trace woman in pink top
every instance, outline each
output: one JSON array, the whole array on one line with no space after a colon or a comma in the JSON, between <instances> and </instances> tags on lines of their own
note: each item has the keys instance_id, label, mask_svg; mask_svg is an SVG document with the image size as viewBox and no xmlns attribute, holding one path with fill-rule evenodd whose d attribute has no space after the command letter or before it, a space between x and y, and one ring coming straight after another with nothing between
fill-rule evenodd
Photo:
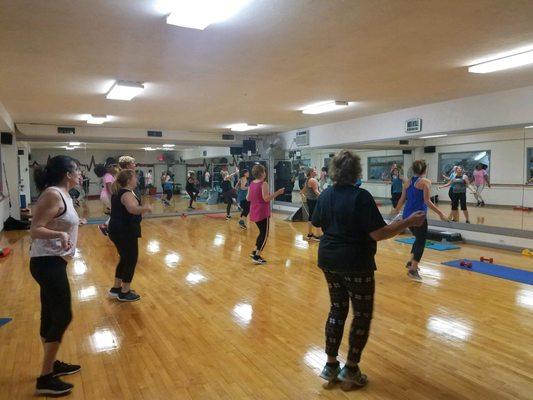
<instances>
[{"instance_id":1,"label":"woman in pink top","mask_svg":"<svg viewBox=\"0 0 533 400\"><path fill-rule=\"evenodd\" d=\"M484 190L486 183L490 189L490 182L489 177L483 164L478 164L475 169L473 173L475 190L474 195L477 201L477 206L485 206L485 203L480 193Z\"/></svg>"},{"instance_id":2,"label":"woman in pink top","mask_svg":"<svg viewBox=\"0 0 533 400\"><path fill-rule=\"evenodd\" d=\"M268 236L269 228L270 206L270 201L284 193L284 187L271 194L269 191L268 185L265 181L266 175L266 171L263 165L257 164L252 167L252 175L255 179L250 184L246 200L250 202L250 221L255 222L259 230L259 234L256 240L256 245L255 250L250 254L255 264L265 264L266 260L261 257L261 253L265 247Z\"/></svg>"},{"instance_id":3,"label":"woman in pink top","mask_svg":"<svg viewBox=\"0 0 533 400\"><path fill-rule=\"evenodd\" d=\"M103 183L103 187L101 193L100 198L106 208L106 213L110 213L111 206L112 184L114 183L116 174L117 174L117 170L116 166L108 166L106 174L102 177Z\"/></svg>"}]
</instances>

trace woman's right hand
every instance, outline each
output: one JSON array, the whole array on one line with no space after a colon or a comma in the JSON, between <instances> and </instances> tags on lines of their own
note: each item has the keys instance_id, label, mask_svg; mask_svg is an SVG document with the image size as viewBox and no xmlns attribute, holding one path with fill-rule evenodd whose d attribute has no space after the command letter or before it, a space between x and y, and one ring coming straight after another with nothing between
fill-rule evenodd
<instances>
[{"instance_id":1,"label":"woman's right hand","mask_svg":"<svg viewBox=\"0 0 533 400\"><path fill-rule=\"evenodd\" d=\"M439 216L442 221L446 222L450 222L449 220L444 213L440 212Z\"/></svg>"},{"instance_id":2,"label":"woman's right hand","mask_svg":"<svg viewBox=\"0 0 533 400\"><path fill-rule=\"evenodd\" d=\"M423 225L424 222L426 218L426 214L422 211L417 211L409 216L407 219L409 226L419 227L419 226Z\"/></svg>"},{"instance_id":3,"label":"woman's right hand","mask_svg":"<svg viewBox=\"0 0 533 400\"><path fill-rule=\"evenodd\" d=\"M150 205L147 205L143 206L143 214L146 213L151 213L152 211L152 206Z\"/></svg>"},{"instance_id":4,"label":"woman's right hand","mask_svg":"<svg viewBox=\"0 0 533 400\"><path fill-rule=\"evenodd\" d=\"M282 188L278 189L275 193L275 195L276 197L281 195L285 192L285 188Z\"/></svg>"},{"instance_id":5,"label":"woman's right hand","mask_svg":"<svg viewBox=\"0 0 533 400\"><path fill-rule=\"evenodd\" d=\"M61 246L63 250L70 250L72 246L72 243L70 242L70 238L68 233L64 232L60 232L60 236L59 239L61 243Z\"/></svg>"}]
</instances>

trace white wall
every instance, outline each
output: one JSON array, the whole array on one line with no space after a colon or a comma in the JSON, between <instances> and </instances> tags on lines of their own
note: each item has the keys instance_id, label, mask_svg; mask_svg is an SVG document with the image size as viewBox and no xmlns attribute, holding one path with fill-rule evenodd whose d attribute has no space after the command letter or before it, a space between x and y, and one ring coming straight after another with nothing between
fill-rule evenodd
<instances>
[{"instance_id":1,"label":"white wall","mask_svg":"<svg viewBox=\"0 0 533 400\"><path fill-rule=\"evenodd\" d=\"M201 146L190 149L187 149L179 151L178 152L182 159L186 161L193 161L202 160L206 158L222 157L231 158L230 149L229 147L218 147ZM204 150L206 152L206 156L203 155Z\"/></svg>"},{"instance_id":2,"label":"white wall","mask_svg":"<svg viewBox=\"0 0 533 400\"><path fill-rule=\"evenodd\" d=\"M533 123L533 114L531 106L533 102L533 86L523 88L458 99L426 105L329 124L309 127L310 131L310 147L329 146L341 146L349 144L401 138L405 139L412 135L405 134L404 125L406 120L414 117L422 118L423 135L445 132L464 131L516 125L528 125ZM280 134L285 148L289 148L295 136L295 130Z\"/></svg>"}]
</instances>

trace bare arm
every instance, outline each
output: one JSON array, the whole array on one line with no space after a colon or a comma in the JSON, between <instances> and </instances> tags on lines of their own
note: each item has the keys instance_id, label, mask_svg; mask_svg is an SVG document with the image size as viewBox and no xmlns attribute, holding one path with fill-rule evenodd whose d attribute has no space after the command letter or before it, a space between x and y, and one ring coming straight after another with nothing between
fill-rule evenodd
<instances>
[{"instance_id":1,"label":"bare arm","mask_svg":"<svg viewBox=\"0 0 533 400\"><path fill-rule=\"evenodd\" d=\"M381 228L374 231L369 234L372 239L376 241L386 240L395 236L400 233L407 228L411 226L420 226L423 222L426 217L422 211L418 211L406 219L394 222Z\"/></svg>"},{"instance_id":2,"label":"bare arm","mask_svg":"<svg viewBox=\"0 0 533 400\"><path fill-rule=\"evenodd\" d=\"M491 186L490 179L488 174L484 175L484 177L485 181L490 189Z\"/></svg>"},{"instance_id":3,"label":"bare arm","mask_svg":"<svg viewBox=\"0 0 533 400\"><path fill-rule=\"evenodd\" d=\"M121 202L126 208L129 213L135 215L141 215L152 210L150 206L143 206L139 205L136 197L130 192L128 192L123 194L121 198Z\"/></svg>"},{"instance_id":4,"label":"bare arm","mask_svg":"<svg viewBox=\"0 0 533 400\"><path fill-rule=\"evenodd\" d=\"M442 220L446 220L446 218L444 214L431 200L430 192L430 188L431 182L426 182L424 183L423 184L423 191L424 201L427 206L432 210L437 213Z\"/></svg>"},{"instance_id":5,"label":"bare arm","mask_svg":"<svg viewBox=\"0 0 533 400\"><path fill-rule=\"evenodd\" d=\"M404 183L401 196L398 202L396 207L393 211L393 213L399 213L403 206L406 200L406 195L407 185L404 181Z\"/></svg>"},{"instance_id":6,"label":"bare arm","mask_svg":"<svg viewBox=\"0 0 533 400\"><path fill-rule=\"evenodd\" d=\"M112 187L113 183L108 182L104 184L106 185L105 186L108 193L112 193Z\"/></svg>"},{"instance_id":7,"label":"bare arm","mask_svg":"<svg viewBox=\"0 0 533 400\"><path fill-rule=\"evenodd\" d=\"M262 195L263 199L265 202L269 202L273 200L284 192L284 188L279 189L275 192L271 194L269 193L268 184L265 182L263 182L262 187Z\"/></svg>"},{"instance_id":8,"label":"bare arm","mask_svg":"<svg viewBox=\"0 0 533 400\"><path fill-rule=\"evenodd\" d=\"M34 210L30 231L31 238L36 239L57 239L62 237L63 232L53 230L46 228L46 225L51 222L54 218L64 210L64 206L60 196L55 190L50 190L44 192L39 199Z\"/></svg>"}]
</instances>

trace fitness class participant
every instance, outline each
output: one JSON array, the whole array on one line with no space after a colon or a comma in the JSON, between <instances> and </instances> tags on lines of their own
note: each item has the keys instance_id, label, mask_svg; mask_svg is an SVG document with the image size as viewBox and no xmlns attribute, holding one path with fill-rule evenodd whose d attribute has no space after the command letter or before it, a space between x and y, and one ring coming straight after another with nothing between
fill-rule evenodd
<instances>
[{"instance_id":1,"label":"fitness class participant","mask_svg":"<svg viewBox=\"0 0 533 400\"><path fill-rule=\"evenodd\" d=\"M234 198L234 193L233 186L231 182L233 178L239 171L238 167L232 175L227 171L221 171L221 175L223 180L221 185L223 198L226 205L226 220L229 220L231 217L231 205L236 201Z\"/></svg>"},{"instance_id":2,"label":"fitness class participant","mask_svg":"<svg viewBox=\"0 0 533 400\"><path fill-rule=\"evenodd\" d=\"M170 206L170 202L173 196L173 189L174 185L170 172L165 173L163 188L166 198L162 197L162 201L166 206Z\"/></svg>"},{"instance_id":3,"label":"fitness class participant","mask_svg":"<svg viewBox=\"0 0 533 400\"><path fill-rule=\"evenodd\" d=\"M376 242L393 237L408 227L422 225L426 216L421 212L416 212L404 220L386 224L370 193L354 186L362 172L360 157L347 150L343 150L333 158L330 164L330 174L334 185L327 188L318 199L312 222L314 226L321 227L324 233L318 249L318 265L323 271L328 285L330 297L330 309L325 328L327 362L320 376L328 381L341 380L343 389L349 389L355 386L364 386L367 382L367 376L361 373L358 364L368 338L373 310L375 283L374 279ZM349 337L349 348L346 365L341 369L337 357L343 334L345 322L348 317L350 300L353 307L353 317Z\"/></svg>"},{"instance_id":4,"label":"fitness class participant","mask_svg":"<svg viewBox=\"0 0 533 400\"><path fill-rule=\"evenodd\" d=\"M306 173L307 178L302 189L300 193L302 197L303 201L305 201L307 205L307 210L309 215L308 222L308 233L305 240L310 240L319 241L320 237L314 234L315 229L312 224L312 217L317 201L318 197L320 194L318 181L316 180L317 172L315 168L310 168Z\"/></svg>"},{"instance_id":5,"label":"fitness class participant","mask_svg":"<svg viewBox=\"0 0 533 400\"><path fill-rule=\"evenodd\" d=\"M44 169L37 167L34 173L35 183L41 194L33 211L33 218L30 231L32 241L30 249L30 272L40 287L41 312L40 335L44 352L41 374L36 383L36 393L44 395L57 395L69 393L74 385L62 381L57 377L76 373L82 368L78 365L67 364L55 359L63 336L72 319L71 302L71 293L66 268L68 262L75 254L78 232L78 225L87 221L79 219L68 191L76 185L80 176L79 167L73 158L60 155L50 159Z\"/></svg>"},{"instance_id":6,"label":"fitness class participant","mask_svg":"<svg viewBox=\"0 0 533 400\"><path fill-rule=\"evenodd\" d=\"M402 193L403 187L403 180L400 176L399 171L397 167L394 167L391 171L391 196L392 208L396 208L397 205Z\"/></svg>"},{"instance_id":7,"label":"fitness class participant","mask_svg":"<svg viewBox=\"0 0 533 400\"><path fill-rule=\"evenodd\" d=\"M241 213L239 222L239 226L244 230L247 229L246 220L248 216L250 209L250 203L246 198L248 193L249 187L249 171L245 169L241 171L241 176L237 184L237 201L241 208Z\"/></svg>"},{"instance_id":8,"label":"fitness class participant","mask_svg":"<svg viewBox=\"0 0 533 400\"><path fill-rule=\"evenodd\" d=\"M425 247L428 226L426 216L428 207L438 214L442 221L447 221L446 215L430 200L431 195L430 191L431 185L431 181L426 177L427 169L427 164L425 160L417 160L412 163L413 177L404 185L401 196L393 213L399 213L403 205L405 204L403 212L403 220L407 219L412 215L416 213L422 212L424 216L423 223L418 226L409 228L412 234L416 237L411 249L411 258L406 265L408 269L408 275L412 280L422 281L418 271L418 265L422 257Z\"/></svg>"},{"instance_id":9,"label":"fitness class participant","mask_svg":"<svg viewBox=\"0 0 533 400\"><path fill-rule=\"evenodd\" d=\"M489 176L486 170L484 165L480 163L476 165L475 170L473 173L474 181L474 186L475 188L474 195L476 199L478 208L480 206L484 207L485 203L481 195L486 185L490 188L491 187L490 182Z\"/></svg>"},{"instance_id":10,"label":"fitness class participant","mask_svg":"<svg viewBox=\"0 0 533 400\"><path fill-rule=\"evenodd\" d=\"M102 181L103 185L100 196L100 199L104 205L105 209L105 214L110 214L111 205L112 185L115 180L115 177L118 172L117 166L113 165L107 166L107 173L103 176Z\"/></svg>"},{"instance_id":11,"label":"fitness class participant","mask_svg":"<svg viewBox=\"0 0 533 400\"><path fill-rule=\"evenodd\" d=\"M134 170L125 169L118 174L113 189L111 215L111 219L109 223L109 236L117 248L120 258L119 262L116 268L114 286L109 290L109 295L116 298L120 301L129 302L139 300L140 296L129 289L134 273L138 258L138 238L141 237L141 222L143 214L151 211L151 206L141 206L141 201L133 191L137 184L137 177Z\"/></svg>"},{"instance_id":12,"label":"fitness class participant","mask_svg":"<svg viewBox=\"0 0 533 400\"><path fill-rule=\"evenodd\" d=\"M284 193L284 188L279 189L275 193L271 194L266 181L266 168L260 164L255 164L252 169L252 175L255 179L251 182L246 199L250 202L250 221L255 222L259 230L259 234L256 240L256 244L255 248L251 254L254 264L265 264L266 260L262 258L261 254L267 242L269 230L270 208L270 202L280 195Z\"/></svg>"},{"instance_id":13,"label":"fitness class participant","mask_svg":"<svg viewBox=\"0 0 533 400\"><path fill-rule=\"evenodd\" d=\"M186 187L186 191L190 197L189 205L188 209L195 209L195 207L193 207L193 202L196 201L199 191L197 187L198 182L196 178L196 175L194 171L189 171L187 179Z\"/></svg>"},{"instance_id":14,"label":"fitness class participant","mask_svg":"<svg viewBox=\"0 0 533 400\"><path fill-rule=\"evenodd\" d=\"M459 203L465 217L466 223L470 223L469 218L469 214L467 208L466 195L466 191L470 183L468 178L464 172L462 167L458 166L456 169L455 177L446 184L442 186L442 188L446 187L451 186L453 194L451 207L452 211L451 219L455 222L459 222L459 210L458 212Z\"/></svg>"}]
</instances>

